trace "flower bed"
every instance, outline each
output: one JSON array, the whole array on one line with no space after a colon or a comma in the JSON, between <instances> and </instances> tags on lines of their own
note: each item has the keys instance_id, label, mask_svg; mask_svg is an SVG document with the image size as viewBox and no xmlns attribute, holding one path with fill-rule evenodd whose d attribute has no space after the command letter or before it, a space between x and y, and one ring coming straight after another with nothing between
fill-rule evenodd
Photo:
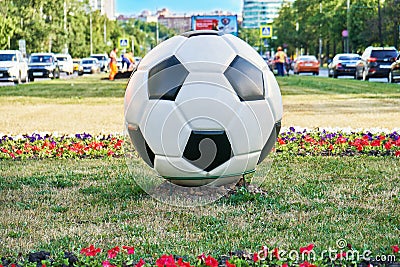
<instances>
[{"instance_id":1,"label":"flower bed","mask_svg":"<svg viewBox=\"0 0 400 267\"><path fill-rule=\"evenodd\" d=\"M292 126L286 131L282 132L277 139L276 151L279 153L287 153L291 155L305 155L340 156L368 155L373 156L400 156L400 136L396 131L388 132L379 131L374 133L370 131L342 131L344 130L334 131L325 130L319 131L311 131L306 129L298 131Z\"/></svg>"},{"instance_id":2,"label":"flower bed","mask_svg":"<svg viewBox=\"0 0 400 267\"><path fill-rule=\"evenodd\" d=\"M393 156L400 157L400 136L398 132L394 131L390 132L352 131L306 130L308 129L298 130L291 126L288 130L282 132L277 139L276 150L277 154L324 156L351 156L358 155L381 156ZM71 135L64 135L60 136L49 134L39 134L35 133L30 135L23 135L15 137L5 135L0 138L0 159L32 159L55 158L88 158L111 157L119 157L123 155L123 140L121 135L101 135L95 136L87 133Z\"/></svg>"},{"instance_id":3,"label":"flower bed","mask_svg":"<svg viewBox=\"0 0 400 267\"><path fill-rule=\"evenodd\" d=\"M251 266L256 267L266 267L273 266L290 267L345 266L365 266L369 267L378 266L399 266L400 263L396 260L400 255L398 245L393 245L387 252L387 254L373 255L368 251L361 254L359 251L353 249L350 244L339 250L334 250L330 249L316 252L314 244L310 244L306 246L289 252L278 248L269 249L267 246L262 246L258 252L248 253L244 251L237 251L215 258L204 253L196 257L192 257L192 262L188 261L188 256L167 255L165 254L156 259L139 257L135 255L135 248L131 246L114 247L107 250L103 250L93 245L81 249L79 254L68 252L61 253L58 258L53 256L48 252L42 251L30 253L25 260L22 255L14 258L10 257L2 257L0 263L0 267L28 267L32 266L46 267L50 266L101 267L174 267L247 267Z\"/></svg>"},{"instance_id":4,"label":"flower bed","mask_svg":"<svg viewBox=\"0 0 400 267\"><path fill-rule=\"evenodd\" d=\"M35 133L31 135L24 135L13 137L5 135L0 140L0 159L32 159L55 158L88 158L111 157L117 157L123 154L122 146L123 141L118 135L101 135L95 136L86 133L80 134L59 136L50 134L39 134Z\"/></svg>"}]
</instances>

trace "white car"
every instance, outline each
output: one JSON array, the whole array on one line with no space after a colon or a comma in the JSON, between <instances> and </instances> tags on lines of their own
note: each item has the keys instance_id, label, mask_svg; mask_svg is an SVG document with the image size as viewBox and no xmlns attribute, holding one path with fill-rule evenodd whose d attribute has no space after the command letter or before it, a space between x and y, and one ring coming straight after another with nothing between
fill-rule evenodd
<instances>
[{"instance_id":1,"label":"white car","mask_svg":"<svg viewBox=\"0 0 400 267\"><path fill-rule=\"evenodd\" d=\"M68 75L73 74L73 62L72 57L68 54L56 54L56 58L57 58L60 70L60 72L64 72Z\"/></svg>"},{"instance_id":2,"label":"white car","mask_svg":"<svg viewBox=\"0 0 400 267\"><path fill-rule=\"evenodd\" d=\"M18 85L21 81L28 82L28 65L24 58L21 52L17 50L0 50L0 82L13 82Z\"/></svg>"}]
</instances>

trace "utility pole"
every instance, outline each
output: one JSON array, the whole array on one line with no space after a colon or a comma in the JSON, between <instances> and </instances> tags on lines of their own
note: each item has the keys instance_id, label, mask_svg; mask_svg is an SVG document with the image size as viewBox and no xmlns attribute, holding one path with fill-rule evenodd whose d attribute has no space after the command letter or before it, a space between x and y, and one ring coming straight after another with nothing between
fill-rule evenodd
<instances>
[{"instance_id":1,"label":"utility pole","mask_svg":"<svg viewBox=\"0 0 400 267\"><path fill-rule=\"evenodd\" d=\"M93 38L92 34L93 36L92 29L92 13L90 9L90 54L93 54Z\"/></svg>"},{"instance_id":2,"label":"utility pole","mask_svg":"<svg viewBox=\"0 0 400 267\"><path fill-rule=\"evenodd\" d=\"M349 53L350 49L349 50L350 36L350 0L347 0L347 20L346 24L347 28L346 47L346 53Z\"/></svg>"},{"instance_id":3,"label":"utility pole","mask_svg":"<svg viewBox=\"0 0 400 267\"><path fill-rule=\"evenodd\" d=\"M319 45L319 60L321 68L323 66L322 57L322 30L321 32L322 25L321 21L322 11L322 4L320 1L320 23L319 28L320 28Z\"/></svg>"},{"instance_id":4,"label":"utility pole","mask_svg":"<svg viewBox=\"0 0 400 267\"><path fill-rule=\"evenodd\" d=\"M379 36L380 46L384 47L383 46L382 32L382 28L381 11L380 0L378 0L378 24Z\"/></svg>"}]
</instances>

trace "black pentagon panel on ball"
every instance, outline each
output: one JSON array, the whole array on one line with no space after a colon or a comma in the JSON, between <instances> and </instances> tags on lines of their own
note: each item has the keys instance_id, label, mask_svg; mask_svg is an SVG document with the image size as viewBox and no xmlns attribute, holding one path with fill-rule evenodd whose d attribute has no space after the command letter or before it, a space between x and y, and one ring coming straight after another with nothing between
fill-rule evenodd
<instances>
[{"instance_id":1,"label":"black pentagon panel on ball","mask_svg":"<svg viewBox=\"0 0 400 267\"><path fill-rule=\"evenodd\" d=\"M226 131L192 131L187 143L182 157L195 166L207 172L212 170L221 165L233 157L233 153L230 142L225 132Z\"/></svg>"},{"instance_id":2,"label":"black pentagon panel on ball","mask_svg":"<svg viewBox=\"0 0 400 267\"><path fill-rule=\"evenodd\" d=\"M277 121L279 122L275 123L274 128L273 128L270 136L263 148L260 155L257 165L259 164L268 156L275 144L281 128L281 121Z\"/></svg>"},{"instance_id":3,"label":"black pentagon panel on ball","mask_svg":"<svg viewBox=\"0 0 400 267\"><path fill-rule=\"evenodd\" d=\"M245 59L237 55L230 65L226 70L224 74L236 92L239 97L241 101L249 101L260 100L264 99L264 88L263 75L261 70L251 63Z\"/></svg>"},{"instance_id":4,"label":"black pentagon panel on ball","mask_svg":"<svg viewBox=\"0 0 400 267\"><path fill-rule=\"evenodd\" d=\"M134 128L128 127L128 132L131 140L136 150L139 155L150 167L154 168L154 163L155 155L154 153L148 145L142 134L140 129L138 127Z\"/></svg>"},{"instance_id":5,"label":"black pentagon panel on ball","mask_svg":"<svg viewBox=\"0 0 400 267\"><path fill-rule=\"evenodd\" d=\"M174 101L185 80L189 73L187 69L184 66L175 56L171 56L150 69L148 76L148 89L149 99L158 99Z\"/></svg>"}]
</instances>

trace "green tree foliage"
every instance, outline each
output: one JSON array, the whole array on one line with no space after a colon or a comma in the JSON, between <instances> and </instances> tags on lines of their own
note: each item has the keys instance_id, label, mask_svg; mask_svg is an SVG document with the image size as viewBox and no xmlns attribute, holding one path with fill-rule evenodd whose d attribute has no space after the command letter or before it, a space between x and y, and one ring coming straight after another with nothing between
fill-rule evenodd
<instances>
[{"instance_id":1,"label":"green tree foliage","mask_svg":"<svg viewBox=\"0 0 400 267\"><path fill-rule=\"evenodd\" d=\"M344 39L341 32L346 29L349 31L349 44L350 52L356 52L360 53L369 45L389 45L398 47L399 41L400 0L350 0L350 5L347 9L347 0L297 0L290 4L286 4L280 11L279 17L274 22L275 35L278 37L277 43L280 44L286 43L290 54L294 53L296 48L303 49L303 53L318 54L319 42L320 37L323 42L323 54L332 56L337 53L345 51ZM381 24L381 32L382 40L380 40L379 27ZM379 18L378 5L381 9Z\"/></svg>"}]
</instances>

